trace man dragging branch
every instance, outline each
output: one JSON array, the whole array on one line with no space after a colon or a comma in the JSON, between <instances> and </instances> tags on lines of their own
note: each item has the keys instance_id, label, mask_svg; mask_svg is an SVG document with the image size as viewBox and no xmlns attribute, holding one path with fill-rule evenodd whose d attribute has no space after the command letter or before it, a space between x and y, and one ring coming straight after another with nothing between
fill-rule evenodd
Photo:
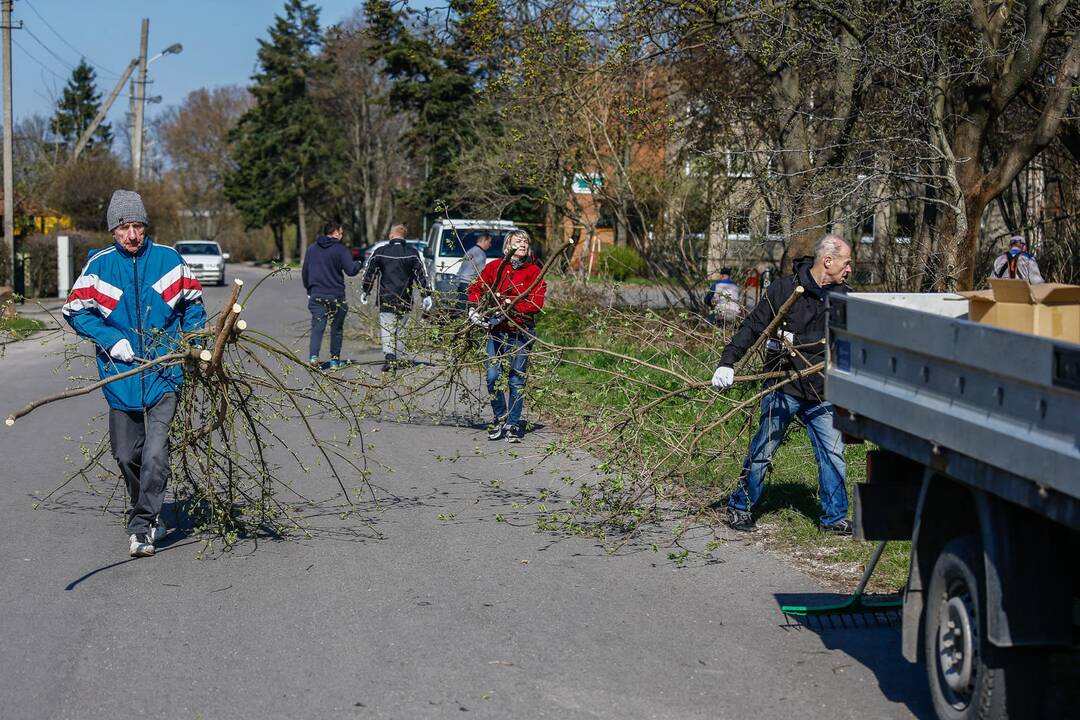
<instances>
[{"instance_id":1,"label":"man dragging branch","mask_svg":"<svg viewBox=\"0 0 1080 720\"><path fill-rule=\"evenodd\" d=\"M95 343L98 371L102 380L136 368L139 364L181 349L183 334L201 330L206 320L200 284L174 248L156 244L145 232L150 221L139 193L116 189L107 210L108 227L115 241L113 246L92 256L77 280L61 312L75 332ZM159 518L170 468L169 432L183 378L183 367L158 365L103 386L103 391L110 407L109 426L112 451L127 486L129 501L127 524L129 554L134 558L154 555L154 542L165 535L166 528Z\"/></svg>"}]
</instances>

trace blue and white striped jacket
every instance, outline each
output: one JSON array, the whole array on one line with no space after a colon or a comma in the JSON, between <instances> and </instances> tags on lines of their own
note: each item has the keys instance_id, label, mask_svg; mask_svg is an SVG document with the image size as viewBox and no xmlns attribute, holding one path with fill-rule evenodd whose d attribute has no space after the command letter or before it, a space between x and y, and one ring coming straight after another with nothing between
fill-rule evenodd
<instances>
[{"instance_id":1,"label":"blue and white striped jacket","mask_svg":"<svg viewBox=\"0 0 1080 720\"><path fill-rule=\"evenodd\" d=\"M65 319L80 336L90 339L96 344L99 375L102 379L137 367L137 363L122 363L110 357L107 351L123 338L129 340L137 358L153 359L180 348L181 334L201 329L207 320L202 301L202 286L174 248L155 244L148 236L135 254L128 252L118 243L92 256L77 279L62 310ZM183 382L183 370L179 365L164 368L156 366L136 375L105 385L103 391L110 407L121 410L140 411L157 403L165 393L177 391Z\"/></svg>"}]
</instances>

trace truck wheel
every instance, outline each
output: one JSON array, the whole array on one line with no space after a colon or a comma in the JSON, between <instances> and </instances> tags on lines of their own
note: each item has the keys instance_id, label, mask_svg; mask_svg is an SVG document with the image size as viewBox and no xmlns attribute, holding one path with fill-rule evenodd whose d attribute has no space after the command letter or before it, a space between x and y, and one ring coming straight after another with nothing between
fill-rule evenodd
<instances>
[{"instance_id":1,"label":"truck wheel","mask_svg":"<svg viewBox=\"0 0 1080 720\"><path fill-rule=\"evenodd\" d=\"M973 535L949 540L938 557L929 582L925 618L924 642L927 672L932 699L938 716L944 720L997 720L1007 718L1004 669L988 666L979 643L985 628L984 573L980 544Z\"/></svg>"}]
</instances>

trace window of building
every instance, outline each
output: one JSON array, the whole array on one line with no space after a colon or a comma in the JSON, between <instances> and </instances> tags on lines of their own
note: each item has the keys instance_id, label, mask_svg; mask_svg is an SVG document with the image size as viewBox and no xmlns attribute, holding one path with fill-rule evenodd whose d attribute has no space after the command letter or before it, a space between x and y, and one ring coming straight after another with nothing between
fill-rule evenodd
<instances>
[{"instance_id":1,"label":"window of building","mask_svg":"<svg viewBox=\"0 0 1080 720\"><path fill-rule=\"evenodd\" d=\"M733 212L727 219L727 235L729 239L749 240L751 233L751 215L749 209Z\"/></svg>"},{"instance_id":2,"label":"window of building","mask_svg":"<svg viewBox=\"0 0 1080 720\"><path fill-rule=\"evenodd\" d=\"M864 218L859 224L860 232L860 241L863 243L873 243L875 232L875 216L872 213Z\"/></svg>"},{"instance_id":3,"label":"window of building","mask_svg":"<svg viewBox=\"0 0 1080 720\"><path fill-rule=\"evenodd\" d=\"M771 238L775 238L782 237L784 232L781 211L778 209L769 209L767 212L766 221L767 225L766 230L766 235Z\"/></svg>"},{"instance_id":4,"label":"window of building","mask_svg":"<svg viewBox=\"0 0 1080 720\"><path fill-rule=\"evenodd\" d=\"M908 212L899 212L896 216L896 237L895 239L897 243L905 244L910 243L915 234L916 217L914 213Z\"/></svg>"},{"instance_id":5,"label":"window of building","mask_svg":"<svg viewBox=\"0 0 1080 720\"><path fill-rule=\"evenodd\" d=\"M726 169L728 177L746 178L752 177L752 167L750 154L744 151L738 151L728 150L725 154Z\"/></svg>"}]
</instances>

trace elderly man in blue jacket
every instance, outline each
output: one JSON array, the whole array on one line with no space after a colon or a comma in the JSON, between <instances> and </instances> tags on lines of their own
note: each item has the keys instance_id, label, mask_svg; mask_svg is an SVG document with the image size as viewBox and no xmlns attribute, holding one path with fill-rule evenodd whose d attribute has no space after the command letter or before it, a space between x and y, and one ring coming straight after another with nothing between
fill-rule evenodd
<instances>
[{"instance_id":1,"label":"elderly man in blue jacket","mask_svg":"<svg viewBox=\"0 0 1080 720\"><path fill-rule=\"evenodd\" d=\"M77 334L95 343L99 376L103 379L137 368L141 363L183 348L185 334L199 331L206 322L201 285L175 249L154 243L146 233L149 220L141 197L134 191L115 190L107 211L108 227L115 241L112 247L92 255L74 285L61 312ZM167 367L156 366L104 386L103 391L110 408L109 425L112 451L127 487L130 502L127 517L129 555L136 558L154 555L154 543L167 532L159 517L170 469L169 430L176 409L177 395L183 382L183 370L178 364Z\"/></svg>"}]
</instances>

